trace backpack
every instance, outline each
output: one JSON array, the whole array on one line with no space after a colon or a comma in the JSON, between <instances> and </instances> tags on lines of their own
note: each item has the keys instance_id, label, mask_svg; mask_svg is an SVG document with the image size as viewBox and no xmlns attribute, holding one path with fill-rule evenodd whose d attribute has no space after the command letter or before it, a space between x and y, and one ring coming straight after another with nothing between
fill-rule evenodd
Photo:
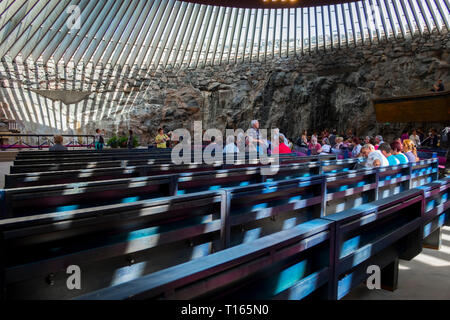
<instances>
[{"instance_id":1,"label":"backpack","mask_svg":"<svg viewBox=\"0 0 450 320\"><path fill-rule=\"evenodd\" d=\"M103 136L99 136L99 142L100 144L104 144L104 140Z\"/></svg>"}]
</instances>

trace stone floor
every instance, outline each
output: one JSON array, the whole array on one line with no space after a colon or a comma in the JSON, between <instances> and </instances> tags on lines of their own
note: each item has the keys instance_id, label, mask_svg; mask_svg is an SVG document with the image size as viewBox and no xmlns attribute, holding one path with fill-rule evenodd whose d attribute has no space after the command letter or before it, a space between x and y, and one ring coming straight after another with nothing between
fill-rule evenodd
<instances>
[{"instance_id":1,"label":"stone floor","mask_svg":"<svg viewBox=\"0 0 450 320\"><path fill-rule=\"evenodd\" d=\"M442 245L439 251L424 248L422 253L410 261L400 261L398 285L398 289L394 292L382 290L370 290L363 284L356 288L348 295L343 300L376 300L380 299L387 300L408 300L417 299L446 300L450 299L450 227L444 227L442 237Z\"/></svg>"}]
</instances>

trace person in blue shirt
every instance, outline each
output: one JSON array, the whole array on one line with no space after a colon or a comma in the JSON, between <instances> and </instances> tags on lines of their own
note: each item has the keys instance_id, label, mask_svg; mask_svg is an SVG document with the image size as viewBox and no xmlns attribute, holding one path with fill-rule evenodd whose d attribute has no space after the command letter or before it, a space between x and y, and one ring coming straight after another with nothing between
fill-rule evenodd
<instances>
[{"instance_id":1,"label":"person in blue shirt","mask_svg":"<svg viewBox=\"0 0 450 320\"><path fill-rule=\"evenodd\" d=\"M387 143L382 143L379 147L379 149L378 150L386 157L388 161L390 166L399 165L400 163L400 161L392 154L392 150L391 146Z\"/></svg>"},{"instance_id":2,"label":"person in blue shirt","mask_svg":"<svg viewBox=\"0 0 450 320\"><path fill-rule=\"evenodd\" d=\"M391 145L393 155L399 160L400 164L405 164L409 163L409 160L406 155L402 153L403 149L403 147L402 143L398 141L394 141Z\"/></svg>"}]
</instances>

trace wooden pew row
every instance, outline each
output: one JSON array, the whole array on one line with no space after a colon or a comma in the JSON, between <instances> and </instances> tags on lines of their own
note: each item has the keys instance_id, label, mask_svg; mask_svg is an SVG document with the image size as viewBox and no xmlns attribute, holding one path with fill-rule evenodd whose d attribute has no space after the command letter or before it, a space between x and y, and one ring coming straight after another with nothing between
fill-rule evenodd
<instances>
[{"instance_id":1,"label":"wooden pew row","mask_svg":"<svg viewBox=\"0 0 450 320\"><path fill-rule=\"evenodd\" d=\"M215 190L231 187L243 186L266 181L284 180L301 177L314 178L315 170L314 166L298 164L290 164L277 167L275 172L265 172L263 167L256 167L200 172L196 172L135 178L74 183L61 185L40 186L0 190L0 218L24 216L55 211L61 212L81 208L142 200L195 192ZM385 168L346 171L339 173L325 173L324 182L328 189L322 200L323 212L337 212L355 206L355 203L364 203L373 200L378 192L378 186L372 181L377 180L378 170L389 171ZM325 207L329 200L334 200L332 211ZM437 161L427 160L429 166L434 166ZM359 198L354 201L347 201L348 196ZM384 184L388 185L391 181L387 180ZM349 164L345 161L344 168ZM391 170L398 170L394 166Z\"/></svg>"},{"instance_id":2,"label":"wooden pew row","mask_svg":"<svg viewBox=\"0 0 450 320\"><path fill-rule=\"evenodd\" d=\"M150 149L104 149L100 151L95 149L77 150L55 151L18 151L16 159L32 159L42 157L60 157L76 155L85 155L108 154L143 153L147 153L151 152L156 153L169 153L173 149L156 149L158 148Z\"/></svg>"},{"instance_id":3,"label":"wooden pew row","mask_svg":"<svg viewBox=\"0 0 450 320\"><path fill-rule=\"evenodd\" d=\"M442 226L448 224L450 217L450 177L445 178L417 188L424 191L425 201L423 210L424 212L423 231L424 243L424 247L432 249L439 250L441 246L442 238Z\"/></svg>"},{"instance_id":4,"label":"wooden pew row","mask_svg":"<svg viewBox=\"0 0 450 320\"><path fill-rule=\"evenodd\" d=\"M0 217L10 217L36 214L55 211L63 212L75 208L83 208L108 204L128 202L166 196L212 190L228 187L248 185L265 181L264 172L258 167L175 174L135 178L75 183L59 185L40 186L0 190L0 199L2 204ZM275 176L271 175L271 179L288 179L296 177L312 177L320 169L315 165L289 164L280 166Z\"/></svg>"},{"instance_id":5,"label":"wooden pew row","mask_svg":"<svg viewBox=\"0 0 450 320\"><path fill-rule=\"evenodd\" d=\"M160 271L123 284L101 290L79 297L80 300L170 299L225 299L230 297L234 300L244 295L244 299L287 299L298 300L314 294L318 297L326 298L327 288L330 282L330 267L329 260L332 238L332 230L329 222L320 219L316 219L301 225L254 241L248 244L244 244L195 260Z\"/></svg>"},{"instance_id":6,"label":"wooden pew row","mask_svg":"<svg viewBox=\"0 0 450 320\"><path fill-rule=\"evenodd\" d=\"M14 165L30 165L54 163L81 162L104 161L141 159L163 159L167 161L171 160L172 156L172 152L163 153L145 152L132 153L105 154L91 155L70 156L48 157L44 157L29 159L18 159L14 160ZM191 152L191 161L195 161L195 155L201 159L204 154L203 152L199 153ZM290 154L283 154L278 157L282 158L294 158L298 157L296 153L292 153ZM260 155L247 153L241 156L244 158L258 158ZM216 157L227 157L222 153Z\"/></svg>"},{"instance_id":7,"label":"wooden pew row","mask_svg":"<svg viewBox=\"0 0 450 320\"><path fill-rule=\"evenodd\" d=\"M335 235L333 289L331 293L331 299L341 299L355 287L366 280L370 276L367 272L369 266L378 266L381 270L381 286L385 289L393 290L397 289L398 265L399 259L411 260L422 251L422 219L423 191L416 189L412 189L393 196L338 213L327 216L326 219L335 222Z\"/></svg>"},{"instance_id":8,"label":"wooden pew row","mask_svg":"<svg viewBox=\"0 0 450 320\"><path fill-rule=\"evenodd\" d=\"M78 150L56 151L55 152L49 151L22 151L17 153L16 159L19 160L46 159L70 157L93 156L100 156L123 155L150 154L172 154L172 148L162 149L155 149L105 149L100 151L98 150ZM290 156L295 156L297 153L291 153ZM193 153L196 151L192 148L191 151ZM205 150L202 148L202 152Z\"/></svg>"},{"instance_id":9,"label":"wooden pew row","mask_svg":"<svg viewBox=\"0 0 450 320\"><path fill-rule=\"evenodd\" d=\"M100 161L78 162L36 164L31 166L29 165L13 165L10 169L11 174L22 173L28 173L54 171L77 170L87 169L108 168L116 167L117 168L123 168L131 166L149 165L156 164L172 164L172 159L163 157L165 158L143 159L115 160L111 161ZM336 160L336 157L332 155L327 156L293 157L280 157L278 162L287 163L308 162L322 160ZM243 162L255 164L261 162L257 159L245 158ZM222 163L226 164L227 162L225 158ZM236 159L236 162L242 162L240 159ZM191 163L196 163L194 159Z\"/></svg>"},{"instance_id":10,"label":"wooden pew row","mask_svg":"<svg viewBox=\"0 0 450 320\"><path fill-rule=\"evenodd\" d=\"M244 187L137 202L133 203L27 217L1 220L0 225L3 252L5 293L7 299L64 299L119 283L181 263L201 257L231 246L248 243L267 235L294 227L320 216L321 180L296 179L285 181L260 184ZM83 283L81 291L66 290L66 267L77 264L82 269Z\"/></svg>"},{"instance_id":11,"label":"wooden pew row","mask_svg":"<svg viewBox=\"0 0 450 320\"><path fill-rule=\"evenodd\" d=\"M438 165L436 160L429 159L415 163L386 167L372 169L346 170L335 174L328 172L326 174L324 202L324 215L340 212L369 202L390 197L404 191L409 190L418 185L424 185L438 179Z\"/></svg>"},{"instance_id":12,"label":"wooden pew row","mask_svg":"<svg viewBox=\"0 0 450 320\"><path fill-rule=\"evenodd\" d=\"M340 299L355 285L363 281L366 270L362 270L361 266L369 263L379 263L383 269L383 285L389 285L397 279L390 264L395 264L398 258L411 258L421 250L419 236L423 195L420 190L406 192L393 197L392 201L382 200L376 202L368 208L353 209L327 219L314 219L286 230L197 259L150 274L113 286L79 296L77 300L119 300L180 299L184 300L197 299L217 300L222 299L244 300L253 299L261 300L272 299L295 300L306 298ZM356 236L365 237L361 246L353 245L352 251L348 250L350 246L345 247L347 255L341 258L342 244L350 237ZM354 276L350 281L346 277L343 284L339 276L349 269Z\"/></svg>"},{"instance_id":13,"label":"wooden pew row","mask_svg":"<svg viewBox=\"0 0 450 320\"><path fill-rule=\"evenodd\" d=\"M168 174L186 172L205 171L227 169L250 167L263 166L264 165L256 161L242 161L235 164L189 164L178 165L170 164L160 164L120 167L108 168L86 169L56 171L10 174L5 175L5 188L13 188L33 186L92 181L106 180L158 175L164 173ZM300 158L295 161L281 161L282 164L299 163L319 168L321 164L320 158L312 157L304 158ZM328 170L330 161L324 164L325 170ZM345 163L337 162L336 165L342 167Z\"/></svg>"},{"instance_id":14,"label":"wooden pew row","mask_svg":"<svg viewBox=\"0 0 450 320\"><path fill-rule=\"evenodd\" d=\"M82 267L84 275L88 269L88 291L95 287L119 283L128 279L169 266L174 263L211 253L217 250L249 242L268 234L299 225L323 215L321 205L321 195L323 191L323 180L319 179L300 178L292 180L259 184L206 193L196 194L124 204L29 217L11 219L0 221L3 231L3 239L8 239L2 247L8 249L9 254L21 252L20 256L6 257L3 261L25 258L33 260L43 247L51 257L40 263L25 263L10 269L5 273L9 282L13 283L9 289L13 297L23 297L25 291L29 298L54 298L55 282L59 281L58 298L62 298L61 292L65 287L65 266L75 263L88 265ZM101 232L106 234L105 239L97 243L98 249L91 248ZM136 253L132 250L148 250L152 250L148 255ZM290 293L278 296L284 298L293 297ZM38 289L30 291L29 287L38 285ZM40 292L37 297L28 296L33 293ZM190 243L180 246L179 240ZM22 279L35 276L41 279ZM106 279L99 278L99 271ZM51 250L56 246L63 250ZM150 259L158 254L158 260ZM320 297L324 295L322 287ZM168 248L169 243L175 247Z\"/></svg>"},{"instance_id":15,"label":"wooden pew row","mask_svg":"<svg viewBox=\"0 0 450 320\"><path fill-rule=\"evenodd\" d=\"M68 156L63 155L59 157L45 157L26 159L18 159L14 160L14 165L33 165L37 164L58 163L77 162L110 161L114 160L147 159L170 159L172 154L170 152L168 153L138 152L140 153L127 153L109 154L87 155L89 154L81 155Z\"/></svg>"}]
</instances>

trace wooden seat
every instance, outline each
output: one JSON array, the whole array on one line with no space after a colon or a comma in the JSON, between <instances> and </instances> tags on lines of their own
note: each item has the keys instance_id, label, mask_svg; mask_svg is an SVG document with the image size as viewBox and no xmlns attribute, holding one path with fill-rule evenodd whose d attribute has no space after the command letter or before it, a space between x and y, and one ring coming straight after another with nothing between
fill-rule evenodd
<instances>
[{"instance_id":1,"label":"wooden seat","mask_svg":"<svg viewBox=\"0 0 450 320\"><path fill-rule=\"evenodd\" d=\"M315 219L299 226L244 244L195 260L154 273L120 285L108 288L79 297L80 300L106 299L111 300L134 299L189 299L210 297L217 298L235 297L245 291L254 293L265 298L284 299L300 299L328 285L330 277L330 243L332 234L330 227L331 223L320 219ZM261 282L268 283L269 277L273 277L275 281L271 281L269 286L262 291L258 286Z\"/></svg>"},{"instance_id":2,"label":"wooden seat","mask_svg":"<svg viewBox=\"0 0 450 320\"><path fill-rule=\"evenodd\" d=\"M334 285L331 295L331 299L340 299L350 292L353 288L368 278L367 267L374 265L381 268L381 285L393 290L397 287L398 259L410 260L422 251L422 219L423 191L415 189L402 192L402 193L345 211L327 216L325 219L335 222L335 230L334 269Z\"/></svg>"},{"instance_id":3,"label":"wooden seat","mask_svg":"<svg viewBox=\"0 0 450 320\"><path fill-rule=\"evenodd\" d=\"M423 233L424 243L424 247L432 249L439 250L441 245L442 237L442 233L441 229L450 219L450 177L433 182L429 184L417 188L424 191L425 200L424 209Z\"/></svg>"}]
</instances>

